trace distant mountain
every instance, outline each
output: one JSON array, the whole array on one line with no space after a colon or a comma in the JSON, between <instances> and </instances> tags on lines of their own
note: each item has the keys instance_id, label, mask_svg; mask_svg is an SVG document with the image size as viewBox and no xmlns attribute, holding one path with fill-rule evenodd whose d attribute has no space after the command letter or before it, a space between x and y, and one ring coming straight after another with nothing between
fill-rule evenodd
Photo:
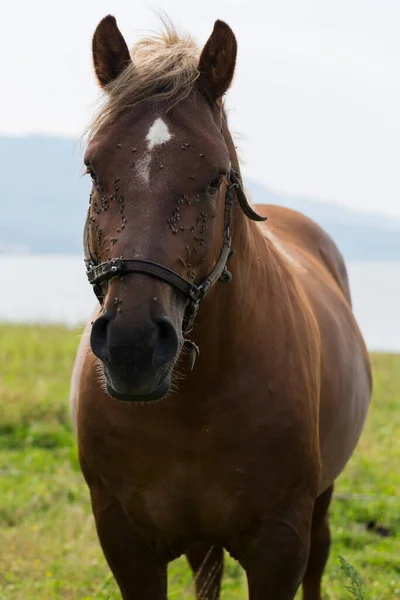
<instances>
[{"instance_id":1,"label":"distant mountain","mask_svg":"<svg viewBox=\"0 0 400 600\"><path fill-rule=\"evenodd\" d=\"M82 246L82 230L87 208L90 183L82 175L82 161L79 142L69 139L33 136L22 138L0 137L0 161L2 173L0 236L0 252L10 251L14 253L18 249L38 253L80 253Z\"/></svg>"},{"instance_id":2,"label":"distant mountain","mask_svg":"<svg viewBox=\"0 0 400 600\"><path fill-rule=\"evenodd\" d=\"M0 162L2 170L0 237L0 253L32 252L37 253L82 253L82 231L88 203L90 184L89 178L82 178L82 154L79 142L70 139L54 137L31 136L23 138L0 137ZM278 204L299 210L314 219L332 236L347 259L368 260L400 260L400 220L379 215L351 211L339 205L320 202L304 198L287 197L272 191L258 182L246 179L246 185L254 202Z\"/></svg>"}]
</instances>

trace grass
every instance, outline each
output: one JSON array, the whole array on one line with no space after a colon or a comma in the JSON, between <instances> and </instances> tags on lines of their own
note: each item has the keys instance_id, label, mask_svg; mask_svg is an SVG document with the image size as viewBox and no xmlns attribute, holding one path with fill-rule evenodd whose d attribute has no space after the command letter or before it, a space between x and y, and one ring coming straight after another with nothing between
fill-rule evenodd
<instances>
[{"instance_id":1,"label":"grass","mask_svg":"<svg viewBox=\"0 0 400 600\"><path fill-rule=\"evenodd\" d=\"M56 598L83 600L117 600L120 596L99 547L90 510L87 490L79 470L68 408L69 379L80 331L57 327L19 326L1 325L0 333L0 600L46 600ZM357 451L337 483L331 514L333 546L324 581L324 600L360 599L379 600L400 599L400 355L373 355L375 394L367 424ZM183 600L193 598L189 569L183 557L171 565L169 576L169 598ZM247 598L245 577L237 563L228 559L224 577L223 600ZM389 528L391 535L385 538L365 528L370 519Z\"/></svg>"}]
</instances>

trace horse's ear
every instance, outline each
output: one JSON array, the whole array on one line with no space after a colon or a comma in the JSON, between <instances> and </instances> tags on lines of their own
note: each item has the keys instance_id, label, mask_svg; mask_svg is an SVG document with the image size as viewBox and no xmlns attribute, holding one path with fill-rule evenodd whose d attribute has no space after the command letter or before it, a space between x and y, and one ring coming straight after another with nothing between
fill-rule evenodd
<instances>
[{"instance_id":1,"label":"horse's ear","mask_svg":"<svg viewBox=\"0 0 400 600\"><path fill-rule=\"evenodd\" d=\"M215 101L222 97L229 87L232 81L236 64L237 44L235 36L230 27L224 21L216 20L213 31L204 47L199 60L198 69L200 73L199 78L199 84L206 94L211 96L211 100Z\"/></svg>"},{"instance_id":2,"label":"horse's ear","mask_svg":"<svg viewBox=\"0 0 400 600\"><path fill-rule=\"evenodd\" d=\"M125 41L117 25L115 17L108 15L100 21L93 36L92 45L92 52L94 68L97 78L101 86L104 87L118 77L123 70L131 61L129 50Z\"/></svg>"}]
</instances>

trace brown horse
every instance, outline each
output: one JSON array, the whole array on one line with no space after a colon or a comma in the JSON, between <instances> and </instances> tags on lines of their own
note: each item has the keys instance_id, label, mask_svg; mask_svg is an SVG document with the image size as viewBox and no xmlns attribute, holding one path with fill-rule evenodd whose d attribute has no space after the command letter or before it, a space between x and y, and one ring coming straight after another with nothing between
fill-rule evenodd
<instances>
[{"instance_id":1,"label":"brown horse","mask_svg":"<svg viewBox=\"0 0 400 600\"><path fill-rule=\"evenodd\" d=\"M84 164L94 183L84 239L88 274L100 303L92 325L88 325L79 350L73 376L72 397L77 428L81 466L88 485L101 546L125 600L167 598L167 563L185 552L196 576L196 598L214 599L219 597L224 547L245 568L251 600L292 600L302 582L305 600L317 600L330 543L327 513L334 481L353 452L361 432L370 399L371 379L367 351L352 313L346 269L334 242L314 222L296 212L274 206L255 207L269 219L262 225L242 190L238 161L221 102L231 82L236 60L236 39L228 26L219 20L200 55L190 38L180 38L170 26L162 37L139 41L131 55L113 17L103 18L92 39L95 74L106 93L106 101L92 125Z\"/></svg>"}]
</instances>

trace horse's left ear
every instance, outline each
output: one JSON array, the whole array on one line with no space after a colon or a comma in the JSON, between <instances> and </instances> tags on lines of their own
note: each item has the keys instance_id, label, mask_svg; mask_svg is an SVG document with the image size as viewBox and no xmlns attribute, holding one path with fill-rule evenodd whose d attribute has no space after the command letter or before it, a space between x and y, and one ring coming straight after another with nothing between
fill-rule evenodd
<instances>
[{"instance_id":1,"label":"horse's left ear","mask_svg":"<svg viewBox=\"0 0 400 600\"><path fill-rule=\"evenodd\" d=\"M117 25L115 17L108 15L100 21L93 36L92 45L93 65L98 81L103 88L119 76L120 74L131 61L129 50L125 41Z\"/></svg>"},{"instance_id":2,"label":"horse's left ear","mask_svg":"<svg viewBox=\"0 0 400 600\"><path fill-rule=\"evenodd\" d=\"M232 81L235 69L237 50L237 44L235 36L230 27L224 21L216 20L213 31L204 47L199 60L198 69L200 73L198 81L200 86L206 94L210 96L213 101L220 99L225 93L229 87Z\"/></svg>"}]
</instances>

